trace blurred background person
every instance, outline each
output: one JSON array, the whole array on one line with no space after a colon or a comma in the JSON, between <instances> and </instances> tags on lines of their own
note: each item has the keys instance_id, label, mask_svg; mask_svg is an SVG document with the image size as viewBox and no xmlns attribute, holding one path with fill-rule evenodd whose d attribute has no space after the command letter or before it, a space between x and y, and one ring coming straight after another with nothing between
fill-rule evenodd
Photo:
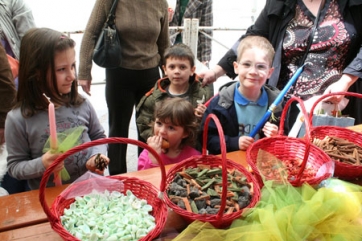
<instances>
[{"instance_id":1,"label":"blurred background person","mask_svg":"<svg viewBox=\"0 0 362 241\"><path fill-rule=\"evenodd\" d=\"M1 43L5 50L7 55L16 60L15 62L19 60L19 56L21 39L28 30L35 27L35 23L32 11L30 7L26 3L24 0L0 0L0 33ZM10 194L24 191L29 190L26 180L18 180L6 174L2 183L2 185ZM18 79L16 75L12 76L16 89L18 85ZM7 98L3 94L0 98ZM15 100L16 93L14 96L14 102ZM2 106L4 103L2 100Z\"/></svg>"},{"instance_id":2,"label":"blurred background person","mask_svg":"<svg viewBox=\"0 0 362 241\"><path fill-rule=\"evenodd\" d=\"M122 63L118 68L110 69L106 69L106 82L105 93L108 111L109 129L108 137L128 137L130 122L134 108L149 89L150 90L161 76L161 72L160 67L163 63L162 58L165 51L170 45L169 37L168 18L168 5L166 0L140 1L142 0L118 0L115 16L115 24L118 31L122 50ZM82 41L80 52L79 77L78 83L82 87L84 92L90 95L90 87L92 79L91 73L92 65L92 55L96 42L109 13L113 0L97 0L88 21ZM108 156L111 161L109 167L109 174L113 175L127 172L127 164L126 159L127 149L127 145L123 144L110 144L108 150ZM140 140L145 141L141 139L138 134Z\"/></svg>"}]
</instances>

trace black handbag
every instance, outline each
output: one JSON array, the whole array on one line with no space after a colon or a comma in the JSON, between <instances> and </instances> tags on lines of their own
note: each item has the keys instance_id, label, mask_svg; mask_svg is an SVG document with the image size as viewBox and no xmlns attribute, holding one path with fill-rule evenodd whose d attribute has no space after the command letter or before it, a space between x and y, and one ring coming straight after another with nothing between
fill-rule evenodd
<instances>
[{"instance_id":1,"label":"black handbag","mask_svg":"<svg viewBox=\"0 0 362 241\"><path fill-rule=\"evenodd\" d=\"M121 57L121 47L119 37L115 25L115 11L118 1L119 0L114 0L106 21L100 34L93 52L93 61L99 66L105 68L116 68L120 66L122 58Z\"/></svg>"}]
</instances>

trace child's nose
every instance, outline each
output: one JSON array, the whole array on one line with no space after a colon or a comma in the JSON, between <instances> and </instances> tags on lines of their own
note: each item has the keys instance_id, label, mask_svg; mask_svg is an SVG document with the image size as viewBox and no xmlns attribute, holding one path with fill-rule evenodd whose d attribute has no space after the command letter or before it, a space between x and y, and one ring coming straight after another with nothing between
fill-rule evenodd
<instances>
[{"instance_id":1,"label":"child's nose","mask_svg":"<svg viewBox=\"0 0 362 241\"><path fill-rule=\"evenodd\" d=\"M68 80L72 81L75 80L76 76L75 72L76 71L73 70L69 71L68 77L67 75Z\"/></svg>"},{"instance_id":2,"label":"child's nose","mask_svg":"<svg viewBox=\"0 0 362 241\"><path fill-rule=\"evenodd\" d=\"M166 133L166 129L163 125L162 128L161 126L159 130L160 134L165 134Z\"/></svg>"},{"instance_id":3,"label":"child's nose","mask_svg":"<svg viewBox=\"0 0 362 241\"><path fill-rule=\"evenodd\" d=\"M249 70L249 73L257 73L257 69L255 65L252 65Z\"/></svg>"}]
</instances>

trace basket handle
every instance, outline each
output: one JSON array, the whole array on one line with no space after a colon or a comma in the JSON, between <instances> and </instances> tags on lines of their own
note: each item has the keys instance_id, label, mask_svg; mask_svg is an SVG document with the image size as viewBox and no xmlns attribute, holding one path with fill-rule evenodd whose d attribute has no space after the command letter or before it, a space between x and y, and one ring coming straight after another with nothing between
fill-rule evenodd
<instances>
[{"instance_id":1,"label":"basket handle","mask_svg":"<svg viewBox=\"0 0 362 241\"><path fill-rule=\"evenodd\" d=\"M216 115L211 113L206 117L204 125L203 140L202 155L206 155L207 148L206 143L207 145L207 139L208 129L209 123L211 119L213 120L217 128L219 135L221 149L222 165L222 190L221 203L219 211L217 214L217 220L221 220L222 217L226 206L227 190L227 173L226 166L227 168L226 149L226 145L223 130L219 120Z\"/></svg>"},{"instance_id":2,"label":"basket handle","mask_svg":"<svg viewBox=\"0 0 362 241\"><path fill-rule=\"evenodd\" d=\"M39 192L39 199L44 211L46 214L49 220L57 220L57 219L50 210L50 209L45 200L45 190L49 177L53 172L55 168L59 163L67 158L72 155L87 148L92 147L97 145L112 144L118 143L119 144L131 144L136 145L148 150L156 159L160 167L161 171L161 176L160 191L163 193L165 190L165 185L166 176L165 167L160 156L154 149L150 147L146 144L140 141L126 138L116 137L110 138L104 138L84 143L78 146L72 148L63 154L58 157L46 170L43 175L40 185Z\"/></svg>"},{"instance_id":3,"label":"basket handle","mask_svg":"<svg viewBox=\"0 0 362 241\"><path fill-rule=\"evenodd\" d=\"M284 123L286 122L287 118L287 113L290 106L292 102L296 101L300 104L300 108L302 112L304 117L305 129L306 129L305 133L306 133L304 138L302 139L305 141L306 145L306 150L304 154L303 161L300 169L297 175L297 177L295 181L291 181L291 183L295 183L293 182L299 183L306 166L309 154L310 146L311 146L310 139L310 123L307 111L306 110L303 100L297 97L293 96L286 102L286 103L283 109L281 117L279 133L282 136L284 132Z\"/></svg>"},{"instance_id":4,"label":"basket handle","mask_svg":"<svg viewBox=\"0 0 362 241\"><path fill-rule=\"evenodd\" d=\"M355 97L360 98L362 99L362 94L361 94L354 92L335 92L331 93L325 94L320 97L316 100L312 106L309 114L310 118L309 117L310 126L313 127L312 120L313 122L314 109L317 107L318 103L327 98L327 97L339 95L347 96L351 96Z\"/></svg>"}]
</instances>

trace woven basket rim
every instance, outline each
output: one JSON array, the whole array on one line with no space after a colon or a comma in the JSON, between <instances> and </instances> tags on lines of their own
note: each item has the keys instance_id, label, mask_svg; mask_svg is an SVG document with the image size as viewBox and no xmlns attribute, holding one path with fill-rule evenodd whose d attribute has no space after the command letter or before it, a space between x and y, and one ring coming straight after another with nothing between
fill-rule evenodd
<instances>
[{"instance_id":1,"label":"woven basket rim","mask_svg":"<svg viewBox=\"0 0 362 241\"><path fill-rule=\"evenodd\" d=\"M212 224L217 227L223 226L229 226L233 220L241 216L242 213L248 208L254 207L260 199L261 191L257 181L249 171L241 165L231 160L227 159L227 164L226 169L235 169L239 171L244 174L248 181L248 183L252 183L252 187L253 193L252 198L248 206L230 214L223 214L220 216L216 214L212 215L197 214L186 210L181 208L172 202L169 198L167 194L169 184L168 181L172 181L178 171L181 171L185 168L197 166L199 164L215 166L222 167L222 159L220 156L208 155L198 155L186 159L178 164L175 165L168 170L166 181L167 181L166 185L165 198L164 196L165 201L170 208L181 216L188 220L192 221L197 220L208 222ZM210 161L215 162L210 164Z\"/></svg>"},{"instance_id":2,"label":"woven basket rim","mask_svg":"<svg viewBox=\"0 0 362 241\"><path fill-rule=\"evenodd\" d=\"M60 195L57 196L52 205L52 209L50 209L45 199L45 187L50 175L56 166L58 164L69 156L88 147L112 143L131 144L140 146L146 149L155 156L160 165L161 174L162 178L160 186L160 192L164 192L165 188L164 181L166 177L165 168L159 155L150 147L146 144L137 140L128 139L128 138L113 137L109 138L104 138L85 143L71 149L59 156L49 168L45 172L42 178L39 191L39 199L44 211L46 214L53 230L57 232L61 237L67 240L80 241L72 235L63 227L59 218L58 213L54 213L57 209L57 205L56 201L59 201ZM156 224L155 228L152 230L144 237L139 240L150 240L157 237L161 232L166 223L167 215L167 206L165 202L160 199L161 206L152 208L158 210L153 214L158 214L159 216L154 215ZM147 186L146 190L153 195L147 195L146 201L149 203L150 197L153 197L159 199L159 192L154 190L158 190L154 185L146 181L134 177L114 176L107 176L107 178L118 179L124 182L131 181L135 183ZM133 194L137 196L138 193L132 190ZM123 191L130 190L131 189L126 189ZM70 184L69 188L73 184Z\"/></svg>"}]
</instances>

